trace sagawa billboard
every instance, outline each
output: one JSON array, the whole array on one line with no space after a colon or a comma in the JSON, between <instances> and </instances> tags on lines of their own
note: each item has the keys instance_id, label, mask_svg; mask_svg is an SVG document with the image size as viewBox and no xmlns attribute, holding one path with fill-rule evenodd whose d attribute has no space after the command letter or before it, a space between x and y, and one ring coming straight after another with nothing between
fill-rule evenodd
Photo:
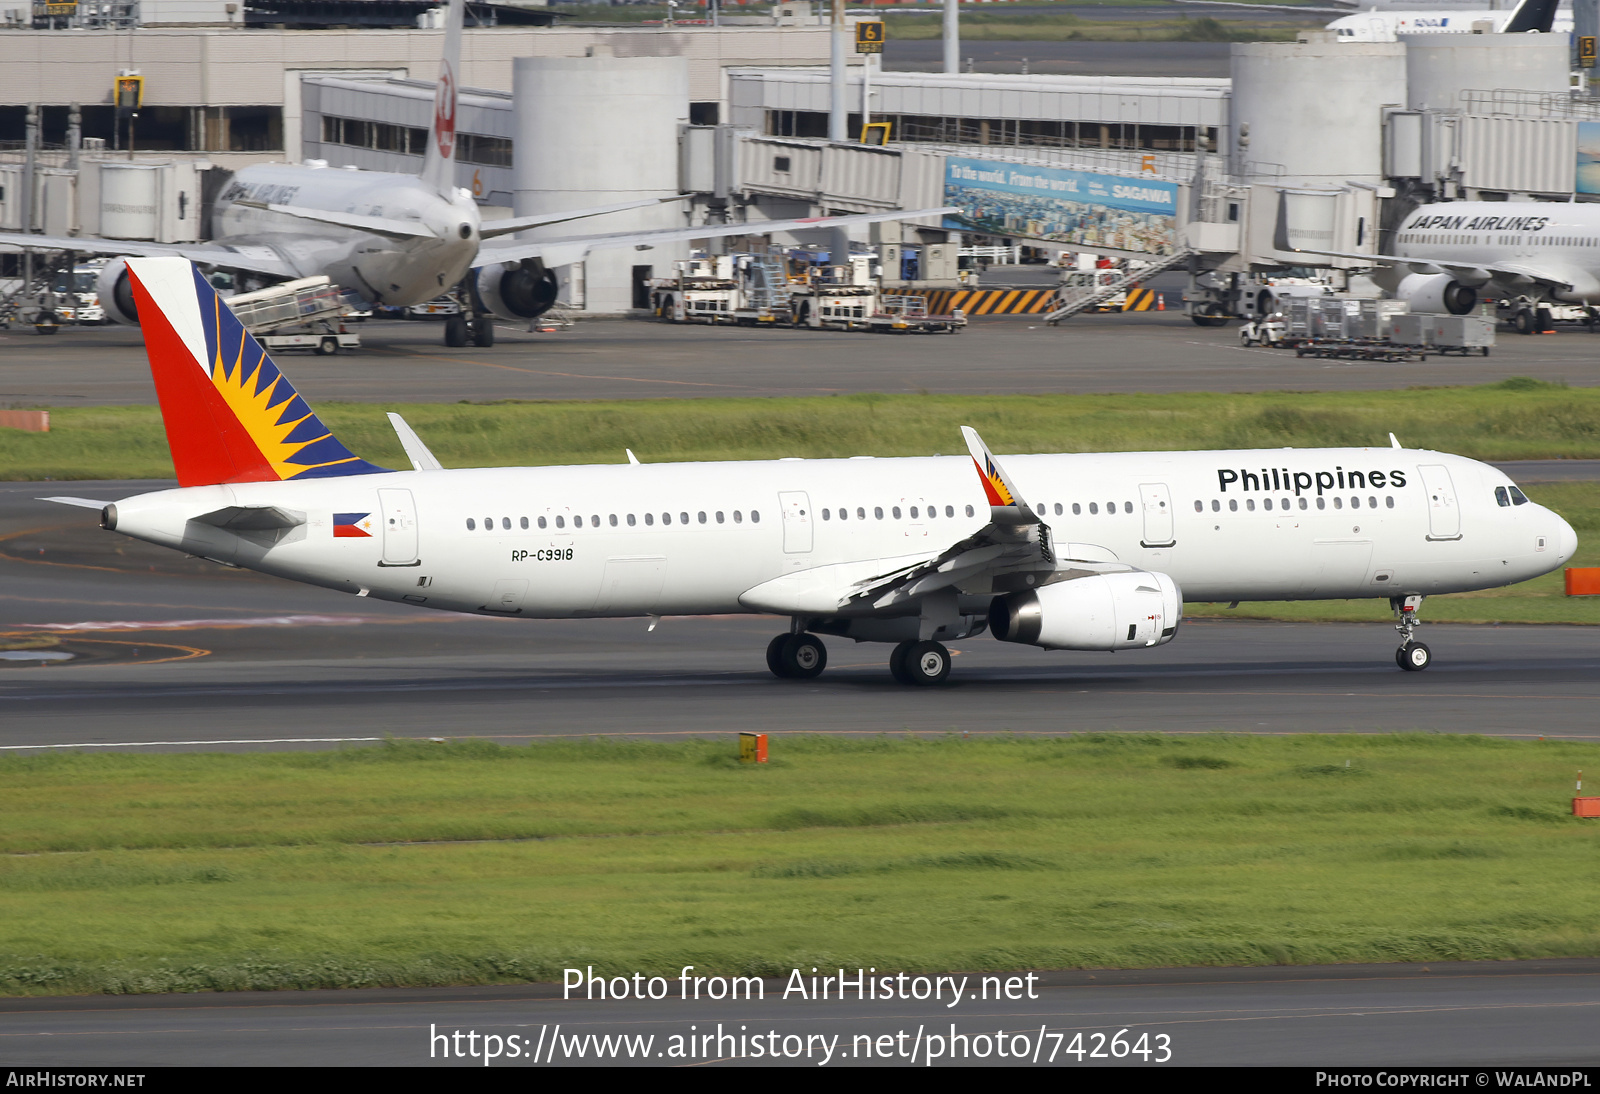
<instances>
[{"instance_id":1,"label":"sagawa billboard","mask_svg":"<svg viewBox=\"0 0 1600 1094\"><path fill-rule=\"evenodd\" d=\"M963 157L946 156L944 200L961 211L946 218L946 227L1043 241L1163 255L1173 253L1176 243L1178 186L1174 183Z\"/></svg>"}]
</instances>

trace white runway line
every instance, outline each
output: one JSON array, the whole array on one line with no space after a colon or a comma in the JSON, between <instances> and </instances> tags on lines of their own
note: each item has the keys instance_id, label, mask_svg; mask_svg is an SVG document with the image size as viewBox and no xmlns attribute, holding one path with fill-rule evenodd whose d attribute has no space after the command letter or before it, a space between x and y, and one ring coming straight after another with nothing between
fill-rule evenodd
<instances>
[{"instance_id":1,"label":"white runway line","mask_svg":"<svg viewBox=\"0 0 1600 1094\"><path fill-rule=\"evenodd\" d=\"M110 631L219 628L238 628L268 626L351 626L376 621L376 617L355 615L284 615L277 616L246 618L205 618L174 620L136 621L95 621L67 623L10 624L11 629L71 633Z\"/></svg>"},{"instance_id":2,"label":"white runway line","mask_svg":"<svg viewBox=\"0 0 1600 1094\"><path fill-rule=\"evenodd\" d=\"M386 739L381 737L337 737L333 738L292 738L174 741L130 742L100 742L57 744L40 744L0 746L0 750L99 748L121 748L217 745L311 743L377 742Z\"/></svg>"}]
</instances>

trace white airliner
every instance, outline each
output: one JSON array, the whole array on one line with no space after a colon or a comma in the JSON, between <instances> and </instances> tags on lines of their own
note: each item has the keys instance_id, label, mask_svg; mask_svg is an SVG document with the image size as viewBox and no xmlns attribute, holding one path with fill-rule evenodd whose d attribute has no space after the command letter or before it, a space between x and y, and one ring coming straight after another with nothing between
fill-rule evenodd
<instances>
[{"instance_id":1,"label":"white airliner","mask_svg":"<svg viewBox=\"0 0 1600 1094\"><path fill-rule=\"evenodd\" d=\"M1559 0L1523 0L1512 10L1461 9L1457 10L1371 10L1344 16L1329 23L1326 29L1334 31L1341 42L1396 42L1400 34L1439 33L1551 33L1571 33L1574 25L1571 12L1558 12Z\"/></svg>"},{"instance_id":2,"label":"white airliner","mask_svg":"<svg viewBox=\"0 0 1600 1094\"><path fill-rule=\"evenodd\" d=\"M781 677L815 677L828 660L820 635L895 644L891 670L904 683L937 684L951 669L946 642L990 630L997 639L1055 649L1109 651L1160 646L1178 633L1184 594L1196 600L1390 598L1403 637L1395 661L1408 671L1427 668L1432 653L1412 636L1423 596L1501 586L1545 574L1574 555L1577 535L1557 514L1528 500L1498 469L1459 456L1394 447L1009 456L1003 468L972 429L964 429L969 456L445 470L398 415L390 415L415 470L389 472L360 459L333 436L187 260L130 259L133 286L180 487L107 502L65 496L48 500L102 509L102 527L212 560L354 594L458 612L548 618L764 613L790 617L790 627L768 646L768 665Z\"/></svg>"},{"instance_id":3,"label":"white airliner","mask_svg":"<svg viewBox=\"0 0 1600 1094\"><path fill-rule=\"evenodd\" d=\"M1600 306L1600 205L1592 203L1519 202L1447 202L1420 206L1404 219L1386 252L1335 252L1294 246L1294 232L1287 222L1287 203L1280 201L1275 249L1366 260L1381 271L1374 277L1385 290L1409 302L1413 311L1465 315L1477 308L1480 293L1511 302L1511 323L1522 334L1544 329L1548 326L1537 313L1544 300Z\"/></svg>"},{"instance_id":4,"label":"white airliner","mask_svg":"<svg viewBox=\"0 0 1600 1094\"><path fill-rule=\"evenodd\" d=\"M456 121L464 0L450 0L445 49L421 175L328 168L325 163L256 165L241 170L216 201L212 241L192 244L142 243L82 236L52 236L0 231L0 243L39 249L128 256L178 256L208 266L283 280L324 275L369 303L402 306L424 303L462 284L473 318L447 321L444 336L448 345L493 345L493 317L524 321L543 315L555 302L558 289L554 268L582 260L592 250L650 246L679 241L835 227L942 215L952 208L699 226L529 240L509 238L527 229L658 204L651 199L483 223L469 191L455 186ZM99 298L109 319L130 324L138 322L124 261L107 263L99 277Z\"/></svg>"}]
</instances>

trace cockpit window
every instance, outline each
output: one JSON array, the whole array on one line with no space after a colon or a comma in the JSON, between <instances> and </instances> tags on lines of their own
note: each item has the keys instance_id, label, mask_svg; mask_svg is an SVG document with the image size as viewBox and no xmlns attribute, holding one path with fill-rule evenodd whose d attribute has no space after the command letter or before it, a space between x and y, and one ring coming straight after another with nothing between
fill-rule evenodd
<instances>
[{"instance_id":1,"label":"cockpit window","mask_svg":"<svg viewBox=\"0 0 1600 1094\"><path fill-rule=\"evenodd\" d=\"M1511 504L1507 487L1496 487L1494 492L1496 501L1500 507L1509 507Z\"/></svg>"},{"instance_id":2,"label":"cockpit window","mask_svg":"<svg viewBox=\"0 0 1600 1094\"><path fill-rule=\"evenodd\" d=\"M1530 500L1514 485L1508 488L1514 505L1522 505L1527 504Z\"/></svg>"}]
</instances>

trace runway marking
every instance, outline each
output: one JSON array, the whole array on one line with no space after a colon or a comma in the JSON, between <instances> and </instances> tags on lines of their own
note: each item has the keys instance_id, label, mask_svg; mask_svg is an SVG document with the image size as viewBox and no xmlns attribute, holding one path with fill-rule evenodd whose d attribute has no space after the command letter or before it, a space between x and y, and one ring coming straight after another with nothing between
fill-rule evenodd
<instances>
[{"instance_id":1,"label":"runway marking","mask_svg":"<svg viewBox=\"0 0 1600 1094\"><path fill-rule=\"evenodd\" d=\"M146 642L133 642L104 639L78 639L82 644L132 646L138 648L167 649L181 651L178 655L156 658L106 662L60 662L57 667L67 664L79 669L132 666L138 667L191 660L211 655L212 651L200 648L168 643ZM29 637L18 633L0 631L0 638ZM35 667L22 662L18 668Z\"/></svg>"},{"instance_id":2,"label":"runway marking","mask_svg":"<svg viewBox=\"0 0 1600 1094\"><path fill-rule=\"evenodd\" d=\"M239 629L251 627L288 626L352 626L370 623L405 623L432 620L432 616L410 616L391 619L377 616L349 615L284 615L235 619L208 618L158 621L90 621L71 623L9 624L13 628L31 632L80 633L102 631L125 631L215 629Z\"/></svg>"},{"instance_id":3,"label":"runway marking","mask_svg":"<svg viewBox=\"0 0 1600 1094\"><path fill-rule=\"evenodd\" d=\"M191 745L221 745L311 743L373 742L384 741L383 737L347 737L343 738L300 738L187 741L129 742L96 742L65 744L31 745L16 745L0 746L0 750L93 748L165 747ZM409 740L427 740L427 738L399 738Z\"/></svg>"},{"instance_id":4,"label":"runway marking","mask_svg":"<svg viewBox=\"0 0 1600 1094\"><path fill-rule=\"evenodd\" d=\"M8 561L36 565L44 565L65 568L83 569L122 574L138 573L139 571L77 563L66 563L40 558L31 558L0 552L0 557ZM0 536L0 544L25 536L49 532L69 530L79 530L74 526L64 524L28 529Z\"/></svg>"},{"instance_id":5,"label":"runway marking","mask_svg":"<svg viewBox=\"0 0 1600 1094\"><path fill-rule=\"evenodd\" d=\"M716 383L614 376L577 374L547 370L536 370L486 361L457 358L390 349L395 355L464 364L546 376L590 380L607 380L638 383L748 390L748 386Z\"/></svg>"}]
</instances>

